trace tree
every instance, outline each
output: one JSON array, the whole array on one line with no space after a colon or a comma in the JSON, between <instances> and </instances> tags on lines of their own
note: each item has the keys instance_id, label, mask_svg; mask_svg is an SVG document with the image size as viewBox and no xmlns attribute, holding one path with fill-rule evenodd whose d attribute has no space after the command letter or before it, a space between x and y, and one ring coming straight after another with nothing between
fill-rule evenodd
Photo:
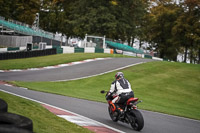
<instances>
[{"instance_id":1,"label":"tree","mask_svg":"<svg viewBox=\"0 0 200 133\"><path fill-rule=\"evenodd\" d=\"M10 13L11 8L11 4L14 3L12 1L4 0L0 0L0 16L2 16L6 18L11 18Z\"/></svg>"},{"instance_id":2,"label":"tree","mask_svg":"<svg viewBox=\"0 0 200 133\"><path fill-rule=\"evenodd\" d=\"M16 0L12 1L4 0L0 0L0 15L5 17L5 18L17 20L21 22L23 22L32 25L33 22L35 18L35 15L38 11L39 13L40 5L40 0Z\"/></svg>"},{"instance_id":3,"label":"tree","mask_svg":"<svg viewBox=\"0 0 200 133\"><path fill-rule=\"evenodd\" d=\"M99 35L101 36L106 35L106 37L112 37L116 28L116 19L114 15L109 11L113 9L111 9L110 4L107 0L103 0L99 1L93 0L89 1L83 0L79 0L81 1L76 1L74 4L73 9L70 10L70 14L68 19L72 29L74 36L77 36L84 37L86 33L89 34Z\"/></svg>"},{"instance_id":4,"label":"tree","mask_svg":"<svg viewBox=\"0 0 200 133\"><path fill-rule=\"evenodd\" d=\"M149 38L148 41L155 47L161 58L168 58L168 59L176 61L179 49L179 45L178 43L174 43L172 32L172 29L175 23L176 19L179 15L180 11L180 8L174 4L169 2L170 1L162 1L158 3L157 4L157 5L150 8L150 11L148 19L149 24L147 28L148 33L147 33Z\"/></svg>"},{"instance_id":5,"label":"tree","mask_svg":"<svg viewBox=\"0 0 200 133\"><path fill-rule=\"evenodd\" d=\"M200 59L199 54L200 56L200 29L200 2L196 0L185 0L185 2L179 6L181 7L183 11L179 17L178 18L173 29L174 33L174 35L176 38L176 42L179 42L184 49L184 62L186 62L186 58L190 58L190 63L195 62L196 62L198 56L198 63ZM187 57L187 56L189 52L189 57Z\"/></svg>"}]
</instances>

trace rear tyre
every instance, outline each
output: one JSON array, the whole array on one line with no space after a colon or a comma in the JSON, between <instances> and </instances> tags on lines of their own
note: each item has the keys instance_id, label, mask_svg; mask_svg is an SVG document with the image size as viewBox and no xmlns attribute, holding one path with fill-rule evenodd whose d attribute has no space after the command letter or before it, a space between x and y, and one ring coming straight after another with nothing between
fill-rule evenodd
<instances>
[{"instance_id":1,"label":"rear tyre","mask_svg":"<svg viewBox=\"0 0 200 133\"><path fill-rule=\"evenodd\" d=\"M118 120L118 113L116 112L113 113L110 107L108 105L108 111L110 116L112 120L112 121L117 122Z\"/></svg>"},{"instance_id":2,"label":"rear tyre","mask_svg":"<svg viewBox=\"0 0 200 133\"><path fill-rule=\"evenodd\" d=\"M8 106L6 102L2 99L0 99L0 112L7 112L8 108Z\"/></svg>"},{"instance_id":3,"label":"rear tyre","mask_svg":"<svg viewBox=\"0 0 200 133\"><path fill-rule=\"evenodd\" d=\"M33 130L33 125L32 120L31 120L28 118L20 115L9 113L0 113L0 125L9 125L14 127L21 128L31 131Z\"/></svg>"},{"instance_id":4,"label":"rear tyre","mask_svg":"<svg viewBox=\"0 0 200 133\"><path fill-rule=\"evenodd\" d=\"M140 111L138 110L131 110L130 115L131 119L131 123L130 123L133 129L137 131L139 131L143 129L144 125L144 120L142 115Z\"/></svg>"}]
</instances>

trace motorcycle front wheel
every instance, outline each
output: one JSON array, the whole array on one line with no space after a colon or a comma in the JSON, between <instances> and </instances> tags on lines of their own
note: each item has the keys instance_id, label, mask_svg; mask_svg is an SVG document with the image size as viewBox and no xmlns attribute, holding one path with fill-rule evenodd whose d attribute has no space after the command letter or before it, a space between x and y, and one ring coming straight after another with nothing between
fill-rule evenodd
<instances>
[{"instance_id":1,"label":"motorcycle front wheel","mask_svg":"<svg viewBox=\"0 0 200 133\"><path fill-rule=\"evenodd\" d=\"M140 111L138 110L131 110L130 114L131 120L130 125L131 123L132 128L137 131L143 130L142 129L144 126L144 120L142 115Z\"/></svg>"},{"instance_id":2,"label":"motorcycle front wheel","mask_svg":"<svg viewBox=\"0 0 200 133\"><path fill-rule=\"evenodd\" d=\"M108 105L108 111L110 116L112 120L112 121L117 122L118 120L118 114L116 115L117 114L113 114L117 112L115 112L113 113L110 107Z\"/></svg>"}]
</instances>

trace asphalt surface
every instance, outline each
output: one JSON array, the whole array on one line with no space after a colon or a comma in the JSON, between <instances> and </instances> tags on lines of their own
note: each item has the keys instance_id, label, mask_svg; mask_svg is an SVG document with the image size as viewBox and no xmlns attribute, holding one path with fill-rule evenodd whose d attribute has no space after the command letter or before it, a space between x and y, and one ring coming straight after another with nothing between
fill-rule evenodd
<instances>
[{"instance_id":1,"label":"asphalt surface","mask_svg":"<svg viewBox=\"0 0 200 133\"><path fill-rule=\"evenodd\" d=\"M130 65L137 63L153 61L153 60L148 59L134 58L110 58L112 59L101 60L85 63L69 66L58 68L42 70L28 70L17 72L0 72L0 80L15 81L48 81L63 80L67 80L79 78L102 73L113 70L114 69L120 68L125 66Z\"/></svg>"},{"instance_id":2,"label":"asphalt surface","mask_svg":"<svg viewBox=\"0 0 200 133\"><path fill-rule=\"evenodd\" d=\"M16 87L12 87L1 85L0 86L0 90L4 90L23 96L36 100L68 110L81 115L97 121L117 129L127 133L132 133L137 132L132 129L130 125L122 123L123 122L112 122L109 116L107 109L107 105L106 103L102 103L85 100L74 98L68 97L52 94L23 89ZM200 121L197 121L178 117L162 114L148 111L140 110L142 112L144 119L144 127L141 133L199 133L200 129Z\"/></svg>"},{"instance_id":3,"label":"asphalt surface","mask_svg":"<svg viewBox=\"0 0 200 133\"><path fill-rule=\"evenodd\" d=\"M144 62L153 61L151 60L144 59L126 58L114 58L112 59L95 61L71 66L46 70L27 71L17 72L0 72L0 80L7 80L12 81L10 80L31 81L48 81L63 80L67 80L89 76L98 74L102 73L137 63ZM43 102L52 105L62 108L95 120L102 123L127 133L132 133L137 131L132 130L130 125L119 122L116 123L111 121L107 109L107 103L102 103L85 100L73 98L52 94L22 89L23 88L14 87L10 86L0 85L0 90L4 90L23 96ZM141 110L144 118L144 127L141 133L199 133L200 129L200 121L182 118L163 114L147 111Z\"/></svg>"}]
</instances>

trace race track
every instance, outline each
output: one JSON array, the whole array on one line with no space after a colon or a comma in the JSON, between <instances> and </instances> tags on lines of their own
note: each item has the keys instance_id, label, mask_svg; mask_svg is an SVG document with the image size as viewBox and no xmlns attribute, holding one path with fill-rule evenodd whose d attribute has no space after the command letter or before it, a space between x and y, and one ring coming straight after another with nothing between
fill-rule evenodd
<instances>
[{"instance_id":1,"label":"race track","mask_svg":"<svg viewBox=\"0 0 200 133\"><path fill-rule=\"evenodd\" d=\"M154 61L149 59L131 58L112 58L110 59L100 60L74 65L69 66L65 67L51 69L39 70L26 70L18 72L0 72L0 80L17 81L49 81L64 80L68 80L73 79L95 75L99 74L116 69L122 68L122 67L139 63Z\"/></svg>"},{"instance_id":2,"label":"race track","mask_svg":"<svg viewBox=\"0 0 200 133\"><path fill-rule=\"evenodd\" d=\"M27 70L19 72L6 72L0 73L0 80L12 80L33 81L47 81L64 80L68 80L73 79L90 76L91 75L95 75L110 71L120 68L138 63L152 61L147 59L123 58L114 58L112 59L102 60L86 63L80 64L59 68L44 70L29 71ZM74 112L81 115L97 121L119 130L128 133L132 133L137 131L132 130L131 126L120 122L116 123L111 121L107 111L107 104L74 98L52 94L23 89L18 87L10 86L6 86L0 83L0 90L10 92L39 101ZM198 133L200 130L200 121L193 120L164 114L147 111L141 110L142 114L143 114L145 123L142 133ZM104 97L104 95L101 96Z\"/></svg>"},{"instance_id":3,"label":"race track","mask_svg":"<svg viewBox=\"0 0 200 133\"><path fill-rule=\"evenodd\" d=\"M135 131L130 127L132 126L119 122L116 123L111 120L108 114L107 108L107 104L106 103L102 103L85 100L74 98L63 96L52 94L40 92L30 90L26 90L21 88L9 86L0 85L0 90L4 90L26 97L39 101L52 105L68 110L89 118L97 121L124 132L129 133L137 133L137 131ZM163 114L147 111L141 110L142 113L144 118L145 124L143 129L140 133L199 133L200 129L200 122L198 121L182 118Z\"/></svg>"}]
</instances>

